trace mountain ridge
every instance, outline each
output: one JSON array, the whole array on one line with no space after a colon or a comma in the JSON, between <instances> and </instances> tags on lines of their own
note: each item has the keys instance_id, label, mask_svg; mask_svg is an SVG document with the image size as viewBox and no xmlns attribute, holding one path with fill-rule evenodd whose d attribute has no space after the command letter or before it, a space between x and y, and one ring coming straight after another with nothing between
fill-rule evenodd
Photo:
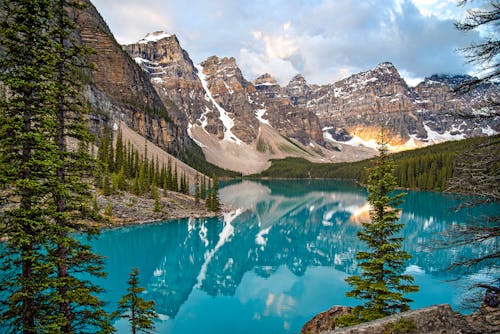
<instances>
[{"instance_id":1,"label":"mountain ridge","mask_svg":"<svg viewBox=\"0 0 500 334\"><path fill-rule=\"evenodd\" d=\"M179 107L178 116L189 137L201 147L210 162L222 167L242 171L237 164L245 162L244 151L247 156L260 161L258 169L267 165L270 159L290 156L301 157L317 162L355 161L375 155L376 139L384 126L392 151L414 148L449 140L500 133L500 117L489 100L498 98L498 85L486 85L466 94L455 94L453 88L468 77L464 75L433 75L414 87L409 86L392 63L384 62L369 70L354 74L331 84L322 85L308 84L303 74L297 74L282 88L269 72L259 76L252 82L244 77L234 57L210 57L198 65L194 64L187 51L183 49L175 34L154 32L161 37L149 42L147 36L137 43L122 46L148 75L159 95L167 97ZM293 146L281 147L262 136L270 131L292 140ZM240 157L231 164L223 163L236 157L238 149ZM295 144L300 150L292 149ZM262 131L264 125L268 131Z\"/></svg>"}]
</instances>

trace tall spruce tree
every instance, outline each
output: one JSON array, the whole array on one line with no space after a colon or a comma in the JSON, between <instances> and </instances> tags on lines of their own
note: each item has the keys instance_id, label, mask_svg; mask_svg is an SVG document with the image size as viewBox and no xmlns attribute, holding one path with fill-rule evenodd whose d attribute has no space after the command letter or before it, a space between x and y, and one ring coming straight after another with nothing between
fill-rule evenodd
<instances>
[{"instance_id":1,"label":"tall spruce tree","mask_svg":"<svg viewBox=\"0 0 500 334\"><path fill-rule=\"evenodd\" d=\"M86 171L92 169L92 159L86 147L91 140L85 117L87 111L81 97L82 77L89 68L87 60L90 50L80 45L75 36L76 25L74 21L75 12L85 7L80 2L69 0L53 0L52 5L55 18L50 30L53 43L54 54L56 58L54 75L55 83L54 95L56 104L56 134L55 138L58 150L58 158L56 162L56 176L51 178L51 186L54 202L54 211L51 215L55 223L50 234L51 242L48 248L49 261L56 266L56 276L50 281L49 297L55 307L54 315L49 318L54 332L70 333L77 332L110 332L109 317L103 309L103 304L96 295L102 290L88 280L81 278L80 273L85 272L91 276L104 277L102 258L92 253L90 247L74 237L71 233L75 231L85 231L89 237L98 231L81 222L83 218L89 218L89 204L91 199L87 184L82 180L89 176ZM110 141L109 160L109 171L112 171L114 163L113 158L112 141ZM76 142L79 148L67 149L68 142Z\"/></svg>"},{"instance_id":2,"label":"tall spruce tree","mask_svg":"<svg viewBox=\"0 0 500 334\"><path fill-rule=\"evenodd\" d=\"M394 191L397 185L394 174L394 165L389 156L383 132L382 132L378 150L379 155L374 167L369 171L368 184L368 201L371 207L370 212L371 222L363 223L363 229L357 233L359 239L365 242L369 250L358 252L356 259L360 261L361 275L350 276L346 280L353 289L346 293L347 296L365 300L364 306L356 308L354 314L347 317L347 324L357 323L372 320L409 309L408 303L412 301L403 294L418 291L418 286L413 285L413 276L404 274L405 262L412 257L406 252L402 250L402 238L395 235L403 228L404 224L398 222L398 207L402 202L403 193L395 194Z\"/></svg>"},{"instance_id":3,"label":"tall spruce tree","mask_svg":"<svg viewBox=\"0 0 500 334\"><path fill-rule=\"evenodd\" d=\"M128 293L123 296L118 303L118 309L114 314L115 317L128 318L130 324L131 334L142 333L153 333L155 328L154 321L158 316L154 308L155 304L154 301L146 301L139 295L146 289L139 286L139 278L138 280L139 270L135 267L131 273L128 282L129 287L127 289Z\"/></svg>"},{"instance_id":4,"label":"tall spruce tree","mask_svg":"<svg viewBox=\"0 0 500 334\"><path fill-rule=\"evenodd\" d=\"M101 260L69 233L79 230L92 232L77 222L90 211L90 196L81 178L90 160L88 150L89 135L85 128L78 83L87 53L74 39L75 28L71 15L80 8L79 2L64 0L0 1L3 14L0 41L4 51L1 61L1 80L7 86L10 96L2 102L0 140L2 162L10 162L2 172L9 185L9 195L17 197L21 203L3 214L1 225L3 236L7 237L6 251L2 253L2 267L9 275L2 275L2 289L8 296L1 313L2 327L10 327L13 332L29 333L110 332L112 328L97 296L100 289L77 276L81 271L102 277ZM68 151L66 144L72 139L76 147Z\"/></svg>"},{"instance_id":5,"label":"tall spruce tree","mask_svg":"<svg viewBox=\"0 0 500 334\"><path fill-rule=\"evenodd\" d=\"M37 333L43 330L40 321L48 312L48 304L44 294L47 287L51 267L46 262L43 247L46 243L47 214L49 210L44 203L49 193L47 180L53 169L53 161L57 151L53 141L48 140L55 125L54 112L54 99L45 92L53 90L53 83L46 78L52 78L54 59L51 48L52 41L47 33L53 20L51 2L46 0L11 0L0 1L1 11L0 43L3 53L0 59L0 79L6 88L5 99L1 100L0 118L0 155L1 163L0 177L6 185L5 199L14 205L0 216L1 237L7 237L1 256L1 290L6 298L1 310L1 327L20 333Z\"/></svg>"}]
</instances>

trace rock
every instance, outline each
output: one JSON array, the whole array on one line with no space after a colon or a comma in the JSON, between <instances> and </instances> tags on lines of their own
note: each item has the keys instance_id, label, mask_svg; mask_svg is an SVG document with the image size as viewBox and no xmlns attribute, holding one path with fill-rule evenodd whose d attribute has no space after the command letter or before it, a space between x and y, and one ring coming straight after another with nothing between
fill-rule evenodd
<instances>
[{"instance_id":1,"label":"rock","mask_svg":"<svg viewBox=\"0 0 500 334\"><path fill-rule=\"evenodd\" d=\"M114 38L111 32L101 16L90 2L86 0L88 7L75 13L79 36L83 45L96 51L90 57L90 61L94 65L89 75L91 79L85 92L86 97L96 112L92 118L97 122L107 122L110 129L115 121L121 120L143 136L147 137L166 150L177 155L194 144L183 129L182 124L172 119L171 115L178 113L177 106L170 100L160 97L151 83L150 79L121 48ZM99 129L98 124L94 124L94 131Z\"/></svg>"},{"instance_id":2,"label":"rock","mask_svg":"<svg viewBox=\"0 0 500 334\"><path fill-rule=\"evenodd\" d=\"M343 315L348 314L352 311L352 307L338 306L334 306L328 310L318 314L306 323L302 328L301 333L304 334L317 334L322 332L327 331L335 327L335 319Z\"/></svg>"},{"instance_id":3,"label":"rock","mask_svg":"<svg viewBox=\"0 0 500 334\"><path fill-rule=\"evenodd\" d=\"M335 319L342 315L350 312L353 308L340 306L335 306L328 310L317 315L303 326L302 333L361 334L382 334L391 333L390 328L397 324L400 319L410 320L414 329L409 333L428 334L440 334L444 333L465 334L500 333L500 309L489 307L482 305L478 312L465 316L453 311L448 304L442 304L409 311L353 326L342 328L335 328Z\"/></svg>"}]
</instances>

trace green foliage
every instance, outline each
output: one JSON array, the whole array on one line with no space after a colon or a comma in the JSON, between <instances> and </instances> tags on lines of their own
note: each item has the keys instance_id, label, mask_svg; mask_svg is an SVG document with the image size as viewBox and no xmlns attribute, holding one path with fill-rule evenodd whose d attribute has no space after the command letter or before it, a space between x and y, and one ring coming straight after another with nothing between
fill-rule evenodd
<instances>
[{"instance_id":1,"label":"green foliage","mask_svg":"<svg viewBox=\"0 0 500 334\"><path fill-rule=\"evenodd\" d=\"M394 171L399 187L416 189L441 191L446 189L447 182L453 177L456 171L459 155L473 147L489 140L488 138L481 137L443 143L419 149L390 154L396 164ZM273 160L270 168L257 175L250 176L253 177L300 178L318 178L351 179L363 184L367 183L367 168L373 163L373 159L350 163L318 164L299 158L288 158L280 160ZM500 138L497 134L496 138Z\"/></svg>"},{"instance_id":2,"label":"green foliage","mask_svg":"<svg viewBox=\"0 0 500 334\"><path fill-rule=\"evenodd\" d=\"M104 214L109 217L111 217L113 213L113 210L112 205L110 201L108 201L106 208L104 210Z\"/></svg>"},{"instance_id":3,"label":"green foliage","mask_svg":"<svg viewBox=\"0 0 500 334\"><path fill-rule=\"evenodd\" d=\"M8 299L1 312L2 327L23 333L108 332L112 330L102 304L97 296L102 290L89 281L78 278L77 273L86 272L92 276L102 277L102 259L91 252L90 248L73 237L73 232L80 231L92 236L96 231L82 223L82 219L93 219L89 206L91 198L87 185L82 181L89 176L85 171L93 168L89 152L90 135L86 127L85 105L80 98L82 71L88 70L86 59L90 51L80 45L74 36L75 26L70 12L81 9L81 5L73 1L25 0L1 1L0 47L3 51L0 79L8 89L10 95L1 101L0 142L1 178L9 188L7 199L14 207L6 211L1 223L3 237L7 237L6 251L2 252L2 270L15 274L2 276L2 290ZM69 149L66 145L72 139L78 147Z\"/></svg>"},{"instance_id":4,"label":"green foliage","mask_svg":"<svg viewBox=\"0 0 500 334\"><path fill-rule=\"evenodd\" d=\"M403 194L395 194L394 191L397 185L396 179L393 173L395 166L388 155L385 140L382 134L378 157L374 167L369 170L368 183L368 201L371 207L370 212L371 222L361 224L363 228L357 234L359 239L363 241L368 247L369 251L361 251L356 255L362 274L351 276L345 280L354 289L348 292L346 296L365 300L365 304L358 314L361 320L368 321L399 312L408 310L410 299L406 298L404 294L418 291L418 286L413 285L413 276L403 274L406 261L411 257L407 252L402 250L402 238L394 236L405 226L397 221L399 212L397 208L402 202Z\"/></svg>"},{"instance_id":5,"label":"green foliage","mask_svg":"<svg viewBox=\"0 0 500 334\"><path fill-rule=\"evenodd\" d=\"M402 318L401 318L394 322L390 323L386 325L383 334L409 334L416 333L416 326L414 321L410 319Z\"/></svg>"},{"instance_id":6,"label":"green foliage","mask_svg":"<svg viewBox=\"0 0 500 334\"><path fill-rule=\"evenodd\" d=\"M213 181L209 180L208 191L207 190L206 201L206 208L212 212L216 212L220 211L220 202L218 196L218 181L217 176L214 175L212 179Z\"/></svg>"},{"instance_id":7,"label":"green foliage","mask_svg":"<svg viewBox=\"0 0 500 334\"><path fill-rule=\"evenodd\" d=\"M153 184L151 192L154 200L154 206L153 211L156 212L160 212L162 207L161 205L158 188L157 187L155 184Z\"/></svg>"},{"instance_id":8,"label":"green foliage","mask_svg":"<svg viewBox=\"0 0 500 334\"><path fill-rule=\"evenodd\" d=\"M118 303L118 310L112 315L115 317L127 318L129 320L131 332L132 334L141 333L153 333L155 329L154 321L158 316L154 309L155 304L154 301L146 301L140 296L145 290L144 288L140 287L138 278L139 272L138 268L134 268L131 273L128 282L128 287L127 289L128 293L123 296Z\"/></svg>"}]
</instances>

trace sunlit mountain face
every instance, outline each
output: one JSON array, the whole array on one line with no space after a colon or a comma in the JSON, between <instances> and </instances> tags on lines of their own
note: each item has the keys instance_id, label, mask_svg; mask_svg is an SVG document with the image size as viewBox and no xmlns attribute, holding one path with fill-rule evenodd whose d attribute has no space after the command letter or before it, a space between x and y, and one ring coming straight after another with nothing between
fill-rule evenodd
<instances>
[{"instance_id":1,"label":"sunlit mountain face","mask_svg":"<svg viewBox=\"0 0 500 334\"><path fill-rule=\"evenodd\" d=\"M302 181L269 181L240 181L223 184L220 193L221 200L229 210L221 218L201 219L186 219L105 231L93 246L107 258L108 279L101 284L108 290L104 298L115 303L126 289L125 279L131 267L139 267L141 282L147 287L146 298L155 300L161 319L158 324L161 333L189 333L206 327L211 333L244 325L250 333L263 327L270 332L295 332L313 315L333 305L355 305L358 301L344 297L348 287L343 279L358 272L357 252L366 248L356 235L362 224L369 221L369 209L365 190L349 182L320 180ZM420 307L438 303L450 303L455 308L461 305L461 298L466 293L465 284L498 275L498 270L493 267L472 268L468 271L449 269L451 264L463 258L477 256L497 246L494 242L480 247L465 246L449 249L436 249L442 234L456 224L467 224L468 217L491 213L496 208L484 208L466 212L454 211L461 199L433 192L410 192L402 206L401 221L405 223L403 247L414 257L407 264L406 272L413 275L422 292L408 296L415 300L412 307Z\"/></svg>"}]
</instances>

